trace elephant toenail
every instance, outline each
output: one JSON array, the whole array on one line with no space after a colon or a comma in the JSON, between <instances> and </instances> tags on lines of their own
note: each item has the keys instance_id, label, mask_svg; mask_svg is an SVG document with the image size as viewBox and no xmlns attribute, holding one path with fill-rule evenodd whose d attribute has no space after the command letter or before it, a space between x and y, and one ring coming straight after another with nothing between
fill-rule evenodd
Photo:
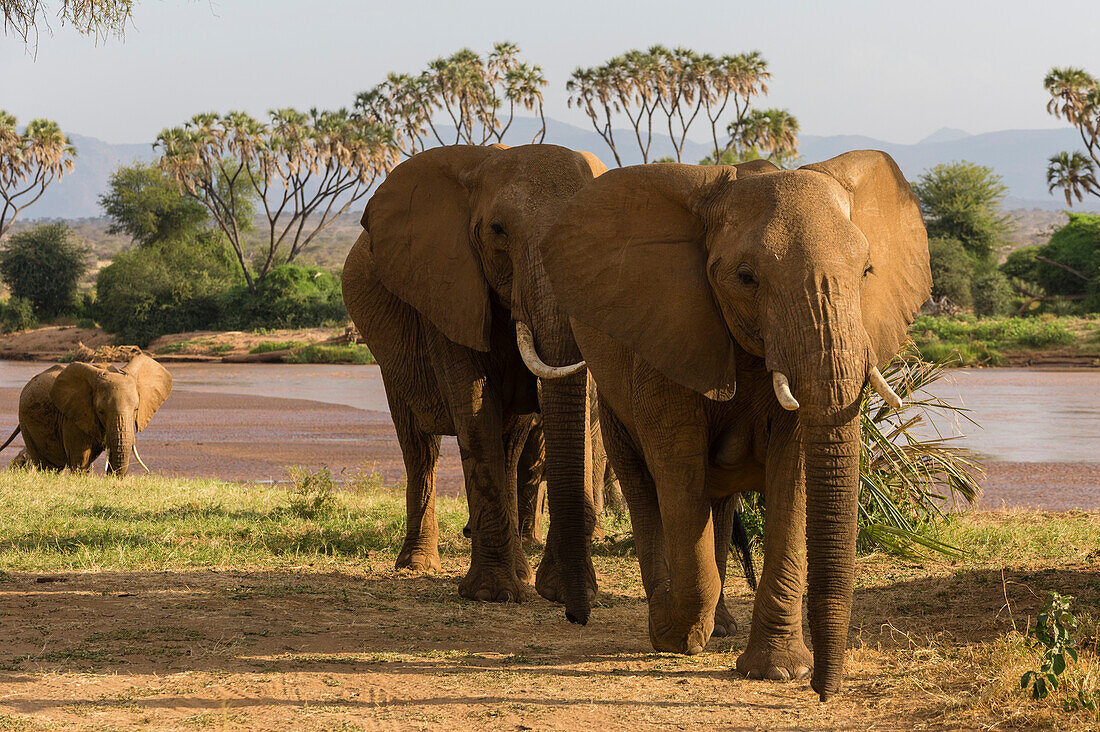
<instances>
[{"instance_id":1,"label":"elephant toenail","mask_svg":"<svg viewBox=\"0 0 1100 732\"><path fill-rule=\"evenodd\" d=\"M790 680L790 673L784 668L772 666L767 669L766 677L768 680L779 681L786 681Z\"/></svg>"},{"instance_id":2,"label":"elephant toenail","mask_svg":"<svg viewBox=\"0 0 1100 732\"><path fill-rule=\"evenodd\" d=\"M728 634L726 628L723 626L716 624L713 629L712 633L712 637L726 637Z\"/></svg>"},{"instance_id":3,"label":"elephant toenail","mask_svg":"<svg viewBox=\"0 0 1100 732\"><path fill-rule=\"evenodd\" d=\"M502 590L497 596L496 600L499 602L503 602L505 603L514 601L513 594L507 590Z\"/></svg>"},{"instance_id":4,"label":"elephant toenail","mask_svg":"<svg viewBox=\"0 0 1100 732\"><path fill-rule=\"evenodd\" d=\"M487 589L480 589L475 594L475 598L480 601L492 601L492 596L491 592Z\"/></svg>"},{"instance_id":5,"label":"elephant toenail","mask_svg":"<svg viewBox=\"0 0 1100 732\"><path fill-rule=\"evenodd\" d=\"M812 673L812 669L806 666L799 666L795 671L794 678L797 680L803 680L809 677Z\"/></svg>"},{"instance_id":6,"label":"elephant toenail","mask_svg":"<svg viewBox=\"0 0 1100 732\"><path fill-rule=\"evenodd\" d=\"M760 679L761 675L759 671L755 669L750 669L746 675L748 679Z\"/></svg>"}]
</instances>

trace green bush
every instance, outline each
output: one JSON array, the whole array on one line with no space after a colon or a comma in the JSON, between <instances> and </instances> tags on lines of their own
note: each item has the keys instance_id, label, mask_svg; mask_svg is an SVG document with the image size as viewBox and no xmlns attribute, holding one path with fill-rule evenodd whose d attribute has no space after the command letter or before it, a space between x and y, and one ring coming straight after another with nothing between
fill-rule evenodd
<instances>
[{"instance_id":1,"label":"green bush","mask_svg":"<svg viewBox=\"0 0 1100 732\"><path fill-rule=\"evenodd\" d=\"M24 298L13 297L5 304L0 302L0 327L5 332L16 332L37 327L39 323L35 316L33 308L30 302Z\"/></svg>"},{"instance_id":2,"label":"green bush","mask_svg":"<svg viewBox=\"0 0 1100 732\"><path fill-rule=\"evenodd\" d=\"M71 231L66 224L43 224L13 235L0 253L0 277L13 297L28 300L37 319L50 319L73 311L77 306L77 285L87 270L88 249L73 240Z\"/></svg>"},{"instance_id":3,"label":"green bush","mask_svg":"<svg viewBox=\"0 0 1100 732\"><path fill-rule=\"evenodd\" d=\"M307 347L287 357L286 363L342 363L365 364L375 363L373 357L369 350L366 346L353 344L339 346L314 344Z\"/></svg>"},{"instance_id":4,"label":"green bush","mask_svg":"<svg viewBox=\"0 0 1100 732\"><path fill-rule=\"evenodd\" d=\"M972 303L972 281L974 274L974 259L969 255L961 242L953 238L939 237L929 240L930 265L932 277L932 297L938 300L944 296L953 303L961 307L969 307Z\"/></svg>"},{"instance_id":5,"label":"green bush","mask_svg":"<svg viewBox=\"0 0 1100 732\"><path fill-rule=\"evenodd\" d=\"M281 265L271 270L262 282L258 283L254 295L242 284L226 295L224 327L233 330L246 330L259 327L272 328L301 328L316 327L332 322L344 322L348 316L343 301L339 278L315 268L293 265Z\"/></svg>"},{"instance_id":6,"label":"green bush","mask_svg":"<svg viewBox=\"0 0 1100 732\"><path fill-rule=\"evenodd\" d=\"M239 269L231 252L220 236L210 232L203 232L190 241L166 241L121 253L97 275L97 298L94 308L96 318L107 331L115 334L122 341L144 346L163 334L218 328L223 318L224 299L240 280Z\"/></svg>"},{"instance_id":7,"label":"green bush","mask_svg":"<svg viewBox=\"0 0 1100 732\"><path fill-rule=\"evenodd\" d=\"M996 316L1008 314L1012 308L1013 302L1016 296L1006 276L995 268L987 272L975 276L971 286L973 307L975 314L982 316Z\"/></svg>"}]
</instances>

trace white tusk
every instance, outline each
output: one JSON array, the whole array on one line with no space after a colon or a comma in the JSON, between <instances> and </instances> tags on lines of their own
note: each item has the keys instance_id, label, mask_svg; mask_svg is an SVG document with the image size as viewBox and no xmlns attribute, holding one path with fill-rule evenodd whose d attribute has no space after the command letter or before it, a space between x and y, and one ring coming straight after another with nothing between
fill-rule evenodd
<instances>
[{"instance_id":1,"label":"white tusk","mask_svg":"<svg viewBox=\"0 0 1100 732\"><path fill-rule=\"evenodd\" d=\"M554 367L546 364L538 357L533 341L533 337L529 328L524 322L516 321L516 337L519 350L525 364L532 373L539 378L552 379L565 377L575 374L586 367L586 362L582 361L568 366Z\"/></svg>"},{"instance_id":2,"label":"white tusk","mask_svg":"<svg viewBox=\"0 0 1100 732\"><path fill-rule=\"evenodd\" d=\"M147 473L152 473L149 469L145 464L141 458L136 448L136 442L132 447L133 454L136 460Z\"/></svg>"},{"instance_id":3,"label":"white tusk","mask_svg":"<svg viewBox=\"0 0 1100 732\"><path fill-rule=\"evenodd\" d=\"M877 367L872 367L869 374L869 379L872 386L882 399L893 408L898 409L902 407L902 401L898 395L893 391Z\"/></svg>"},{"instance_id":4,"label":"white tusk","mask_svg":"<svg viewBox=\"0 0 1100 732\"><path fill-rule=\"evenodd\" d=\"M773 371L773 389L778 400L782 407L790 412L799 409L799 403L792 395L787 378L784 374L778 371Z\"/></svg>"},{"instance_id":5,"label":"white tusk","mask_svg":"<svg viewBox=\"0 0 1100 732\"><path fill-rule=\"evenodd\" d=\"M109 451L107 455L105 458L105 474L109 473L110 467L110 458Z\"/></svg>"}]
</instances>

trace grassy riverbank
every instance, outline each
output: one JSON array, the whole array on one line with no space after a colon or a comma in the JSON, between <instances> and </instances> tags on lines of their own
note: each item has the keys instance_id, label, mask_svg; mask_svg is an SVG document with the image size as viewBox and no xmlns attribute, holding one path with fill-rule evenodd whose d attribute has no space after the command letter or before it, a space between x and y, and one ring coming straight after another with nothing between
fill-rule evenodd
<instances>
[{"instance_id":1,"label":"grassy riverbank","mask_svg":"<svg viewBox=\"0 0 1100 732\"><path fill-rule=\"evenodd\" d=\"M939 538L969 550L964 559L903 561L880 554L859 557L845 692L827 705L819 704L805 682L782 684L739 679L729 671L746 639L753 597L742 579L731 577L726 598L742 629L731 638L712 639L705 653L691 658L653 652L648 644L644 596L624 524L614 523L594 554L602 591L588 627L566 624L560 608L537 598L516 607L462 601L454 588L468 565L464 499L438 500L443 570L420 577L391 569L404 523L404 496L368 473L344 477L339 491L321 474L300 474L291 487L142 477L113 480L101 477L8 472L0 474L0 589L5 601L0 627L0 729L221 728L371 729L379 725L492 729L733 725L765 727L958 728L1005 726L1084 730L1100 721L1093 712L1062 708L1079 691L1100 687L1100 559L1098 514L978 513L957 516L940 529ZM1024 637L1051 589L1076 597L1078 662L1071 662L1056 693L1034 701L1019 690L1019 676L1039 661Z\"/></svg>"},{"instance_id":2,"label":"grassy riverbank","mask_svg":"<svg viewBox=\"0 0 1100 732\"><path fill-rule=\"evenodd\" d=\"M920 316L909 330L923 357L932 361L954 359L961 365L974 366L1029 365L1033 363L1058 362L1068 365L1100 366L1100 317L1070 317L980 318L970 315L954 316Z\"/></svg>"}]
</instances>

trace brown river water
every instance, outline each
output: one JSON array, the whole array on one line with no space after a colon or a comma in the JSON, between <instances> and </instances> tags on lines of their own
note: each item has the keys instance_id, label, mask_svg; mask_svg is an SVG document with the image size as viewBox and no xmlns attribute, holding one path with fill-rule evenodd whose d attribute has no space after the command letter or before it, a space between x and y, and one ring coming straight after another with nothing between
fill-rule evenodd
<instances>
[{"instance_id":1,"label":"brown river water","mask_svg":"<svg viewBox=\"0 0 1100 732\"><path fill-rule=\"evenodd\" d=\"M173 363L174 392L137 442L145 460L155 472L171 476L210 477L242 481L286 480L288 465L328 466L337 477L366 468L380 470L391 482L403 479L404 471L379 372L375 366ZM934 388L935 394L966 407L980 428L963 420L936 424L943 434L963 434L958 443L984 456L989 463L981 507L1028 506L1054 510L1100 510L1100 370L983 369L954 371ZM19 391L30 377L48 367L46 363L0 362L0 442L15 427ZM457 494L463 480L454 438L445 438L439 466L439 490ZM6 465L22 445L19 437L0 457L0 466Z\"/></svg>"}]
</instances>

